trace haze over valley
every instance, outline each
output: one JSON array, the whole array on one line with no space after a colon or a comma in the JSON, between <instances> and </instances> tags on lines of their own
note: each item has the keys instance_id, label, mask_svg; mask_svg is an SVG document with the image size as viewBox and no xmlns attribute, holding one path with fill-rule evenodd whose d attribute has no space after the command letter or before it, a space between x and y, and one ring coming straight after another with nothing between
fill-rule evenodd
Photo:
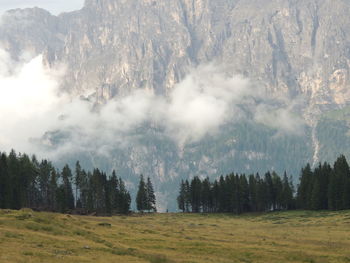
<instances>
[{"instance_id":1,"label":"haze over valley","mask_svg":"<svg viewBox=\"0 0 350 263\"><path fill-rule=\"evenodd\" d=\"M285 170L297 182L301 168L308 163L315 165L324 161L333 162L341 153L350 158L349 122L350 32L350 3L345 0L246 0L178 0L170 1L128 0L87 0L80 10L61 13L57 7L53 8L54 15L40 8L14 9L3 13L0 20L0 142L0 150L8 152L12 149L48 158L61 167L69 160L80 160L83 166L89 168L98 167L109 172L114 169L126 182L127 186L134 192L140 173L150 177L154 180L159 210L176 210L175 204L168 202L176 196L180 179L207 176L213 179L233 171L246 174L274 170L281 175Z\"/></svg>"}]
</instances>

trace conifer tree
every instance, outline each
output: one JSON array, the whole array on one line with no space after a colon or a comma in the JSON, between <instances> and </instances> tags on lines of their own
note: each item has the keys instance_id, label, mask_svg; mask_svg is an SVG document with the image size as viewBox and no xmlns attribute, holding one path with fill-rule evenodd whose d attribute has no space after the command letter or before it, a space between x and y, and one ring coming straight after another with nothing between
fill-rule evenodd
<instances>
[{"instance_id":1,"label":"conifer tree","mask_svg":"<svg viewBox=\"0 0 350 263\"><path fill-rule=\"evenodd\" d=\"M112 175L109 181L110 190L110 194L111 206L112 211L119 211L120 202L119 187L119 181L116 175L115 170L114 172L113 170Z\"/></svg>"},{"instance_id":2,"label":"conifer tree","mask_svg":"<svg viewBox=\"0 0 350 263\"><path fill-rule=\"evenodd\" d=\"M249 178L249 206L252 212L256 212L258 210L257 206L258 202L257 197L257 183L256 179L254 175L250 175Z\"/></svg>"},{"instance_id":3,"label":"conifer tree","mask_svg":"<svg viewBox=\"0 0 350 263\"><path fill-rule=\"evenodd\" d=\"M289 179L286 172L284 172L284 175L282 181L282 194L281 192L282 197L281 204L281 208L285 210L289 210L293 208L294 204L293 203L293 186L291 180L289 180Z\"/></svg>"},{"instance_id":4,"label":"conifer tree","mask_svg":"<svg viewBox=\"0 0 350 263\"><path fill-rule=\"evenodd\" d=\"M58 185L57 183L58 177L57 173L55 169L52 169L49 181L48 192L48 206L50 211L57 211L58 207L57 206L57 198L56 194L57 194Z\"/></svg>"},{"instance_id":5,"label":"conifer tree","mask_svg":"<svg viewBox=\"0 0 350 263\"><path fill-rule=\"evenodd\" d=\"M75 175L74 179L75 187L75 193L76 207L79 200L80 206L82 206L81 198L80 194L81 194L82 183L83 179L83 172L79 161L77 161L75 167Z\"/></svg>"},{"instance_id":6,"label":"conifer tree","mask_svg":"<svg viewBox=\"0 0 350 263\"><path fill-rule=\"evenodd\" d=\"M121 178L119 178L119 184L118 182L119 188L119 196L120 196L119 200L118 213L126 214L129 213L130 209L131 199L130 193L126 190L125 184Z\"/></svg>"},{"instance_id":7,"label":"conifer tree","mask_svg":"<svg viewBox=\"0 0 350 263\"><path fill-rule=\"evenodd\" d=\"M317 172L319 176L320 190L320 194L321 202L320 200L321 205L321 209L328 209L328 193L329 179L331 172L332 174L332 169L330 165L328 163L324 163L321 167L321 164L318 169L321 171Z\"/></svg>"},{"instance_id":8,"label":"conifer tree","mask_svg":"<svg viewBox=\"0 0 350 263\"><path fill-rule=\"evenodd\" d=\"M310 164L307 164L305 168L302 169L300 179L300 183L298 189L298 207L304 209L310 209L311 195L312 191L313 177L313 172L312 172Z\"/></svg>"},{"instance_id":9,"label":"conifer tree","mask_svg":"<svg viewBox=\"0 0 350 263\"><path fill-rule=\"evenodd\" d=\"M310 197L310 209L314 210L318 210L322 209L321 196L321 185L318 177L316 175L313 181L312 190ZM314 174L317 175L317 173Z\"/></svg>"},{"instance_id":10,"label":"conifer tree","mask_svg":"<svg viewBox=\"0 0 350 263\"><path fill-rule=\"evenodd\" d=\"M266 211L268 208L268 200L267 187L265 181L261 178L259 174L257 172L256 177L256 181L257 187L256 187L257 205L257 211Z\"/></svg>"},{"instance_id":11,"label":"conifer tree","mask_svg":"<svg viewBox=\"0 0 350 263\"><path fill-rule=\"evenodd\" d=\"M230 207L230 202L232 202L232 198L230 198L230 190L227 188L230 188L230 186L231 185L227 184L227 179L226 177L226 181L222 175L221 175L219 179L218 186L219 190L218 197L218 211L221 212L228 212L228 208ZM231 186L231 190L234 190L234 187Z\"/></svg>"},{"instance_id":12,"label":"conifer tree","mask_svg":"<svg viewBox=\"0 0 350 263\"><path fill-rule=\"evenodd\" d=\"M152 183L149 177L147 177L146 191L147 199L146 199L147 201L146 210L156 212L156 199Z\"/></svg>"},{"instance_id":13,"label":"conifer tree","mask_svg":"<svg viewBox=\"0 0 350 263\"><path fill-rule=\"evenodd\" d=\"M106 174L96 169L92 174L81 169L79 162L76 163L76 168L74 180L70 169L68 165L64 167L61 174L53 166L50 162L46 160L38 161L34 155L31 159L27 154L17 154L13 149L8 156L4 153L0 153L0 208L15 209L19 209L23 207L28 207L40 210L57 211L63 212L72 211L76 208L80 208L79 212L94 212L102 214L110 214L114 211L112 207L113 201L112 194L118 196L118 213L129 213L131 199L129 193L126 189L123 180L112 177L109 181ZM111 187L113 180L117 182L119 189L112 189ZM74 198L73 191L74 187L76 191L76 199Z\"/></svg>"},{"instance_id":14,"label":"conifer tree","mask_svg":"<svg viewBox=\"0 0 350 263\"><path fill-rule=\"evenodd\" d=\"M10 204L10 182L8 172L7 157L5 153L0 154L0 208L5 209L5 208L9 208Z\"/></svg>"},{"instance_id":15,"label":"conifer tree","mask_svg":"<svg viewBox=\"0 0 350 263\"><path fill-rule=\"evenodd\" d=\"M281 179L277 174L278 173L274 172L272 174L273 191L272 189L273 197L273 202L272 200L273 205L273 209L281 209L281 205L283 204L283 187Z\"/></svg>"},{"instance_id":16,"label":"conifer tree","mask_svg":"<svg viewBox=\"0 0 350 263\"><path fill-rule=\"evenodd\" d=\"M220 205L219 204L220 200L219 198L220 194L220 190L219 185L216 179L215 181L212 188L212 212L218 212L219 210Z\"/></svg>"},{"instance_id":17,"label":"conifer tree","mask_svg":"<svg viewBox=\"0 0 350 263\"><path fill-rule=\"evenodd\" d=\"M239 178L240 190L240 200L241 206L239 210L241 212L246 212L250 211L249 192L249 187L247 179L245 175L241 175Z\"/></svg>"},{"instance_id":18,"label":"conifer tree","mask_svg":"<svg viewBox=\"0 0 350 263\"><path fill-rule=\"evenodd\" d=\"M63 191L63 206L65 210L70 210L74 209L74 198L73 193L71 179L72 181L72 174L71 170L68 165L65 165L62 171L61 177L62 175Z\"/></svg>"},{"instance_id":19,"label":"conifer tree","mask_svg":"<svg viewBox=\"0 0 350 263\"><path fill-rule=\"evenodd\" d=\"M89 188L89 182L90 178L88 174L85 170L82 170L81 173L81 177L79 182L80 186L79 187L80 193L79 195L81 207L83 211L83 212L87 212L88 208L88 204Z\"/></svg>"},{"instance_id":20,"label":"conifer tree","mask_svg":"<svg viewBox=\"0 0 350 263\"><path fill-rule=\"evenodd\" d=\"M211 197L211 187L210 182L208 177L203 181L202 185L201 202L203 208L203 212L210 212L212 204Z\"/></svg>"},{"instance_id":21,"label":"conifer tree","mask_svg":"<svg viewBox=\"0 0 350 263\"><path fill-rule=\"evenodd\" d=\"M143 212L148 209L147 202L147 191L146 186L143 175L141 175L140 178L137 195L136 197L136 201L137 209L138 211Z\"/></svg>"},{"instance_id":22,"label":"conifer tree","mask_svg":"<svg viewBox=\"0 0 350 263\"><path fill-rule=\"evenodd\" d=\"M201 196L202 184L200 179L198 178L200 177L195 176L191 182L190 188L191 194L191 202L192 212L193 212L197 213L201 211Z\"/></svg>"},{"instance_id":23,"label":"conifer tree","mask_svg":"<svg viewBox=\"0 0 350 263\"><path fill-rule=\"evenodd\" d=\"M178 208L183 212L187 211L186 210L185 205L186 194L185 183L183 179L180 184L180 188L178 197L177 198Z\"/></svg>"},{"instance_id":24,"label":"conifer tree","mask_svg":"<svg viewBox=\"0 0 350 263\"><path fill-rule=\"evenodd\" d=\"M40 202L43 207L45 210L49 208L49 186L51 173L53 169L51 163L46 160L44 160L40 163L39 168L39 177L38 175L39 182Z\"/></svg>"},{"instance_id":25,"label":"conifer tree","mask_svg":"<svg viewBox=\"0 0 350 263\"><path fill-rule=\"evenodd\" d=\"M186 180L185 183L185 211L188 212L190 211L191 203L191 202L190 185L188 180Z\"/></svg>"},{"instance_id":26,"label":"conifer tree","mask_svg":"<svg viewBox=\"0 0 350 263\"><path fill-rule=\"evenodd\" d=\"M349 185L348 184L350 173L348 164L344 155L341 155L334 164L333 172L331 173L329 183L329 205L330 209L335 210L339 210L349 208L348 205L350 195L348 189Z\"/></svg>"}]
</instances>

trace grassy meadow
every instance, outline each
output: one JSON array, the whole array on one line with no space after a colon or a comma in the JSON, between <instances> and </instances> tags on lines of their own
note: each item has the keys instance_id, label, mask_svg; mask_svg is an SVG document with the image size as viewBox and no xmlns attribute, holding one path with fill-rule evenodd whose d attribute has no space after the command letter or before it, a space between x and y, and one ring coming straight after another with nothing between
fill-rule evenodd
<instances>
[{"instance_id":1,"label":"grassy meadow","mask_svg":"<svg viewBox=\"0 0 350 263\"><path fill-rule=\"evenodd\" d=\"M162 214L104 217L77 216L49 213L39 213L24 209L20 211L0 210L0 263L15 262L118 262L124 263L133 262L168 263L173 262L293 262L350 262L350 211L334 212L309 212L301 211L252 214L237 216L220 214L210 215L184 214Z\"/></svg>"}]
</instances>

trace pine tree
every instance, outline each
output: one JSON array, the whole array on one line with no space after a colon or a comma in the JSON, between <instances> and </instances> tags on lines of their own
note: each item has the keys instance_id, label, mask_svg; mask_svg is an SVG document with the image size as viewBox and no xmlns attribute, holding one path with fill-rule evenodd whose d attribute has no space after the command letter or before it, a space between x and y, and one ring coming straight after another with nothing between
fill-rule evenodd
<instances>
[{"instance_id":1,"label":"pine tree","mask_svg":"<svg viewBox=\"0 0 350 263\"><path fill-rule=\"evenodd\" d=\"M129 213L130 209L131 199L130 193L126 190L125 184L121 178L119 178L119 184L118 182L119 188L119 192L120 200L118 213L126 214Z\"/></svg>"},{"instance_id":2,"label":"pine tree","mask_svg":"<svg viewBox=\"0 0 350 263\"><path fill-rule=\"evenodd\" d=\"M310 203L310 209L314 210L318 210L322 209L321 196L321 186L320 181L318 177L316 171L315 173L315 177L313 183L312 190L310 198L311 198Z\"/></svg>"},{"instance_id":3,"label":"pine tree","mask_svg":"<svg viewBox=\"0 0 350 263\"><path fill-rule=\"evenodd\" d=\"M282 184L282 200L281 205L282 209L289 210L293 208L294 207L293 200L293 186L291 180L289 180L289 179L286 172L285 172L283 177Z\"/></svg>"},{"instance_id":4,"label":"pine tree","mask_svg":"<svg viewBox=\"0 0 350 263\"><path fill-rule=\"evenodd\" d=\"M218 211L221 212L228 212L230 206L230 202L232 201L230 197L230 190L227 188L230 188L230 185L228 184L227 183L223 176L220 176L218 184L219 191L218 196ZM231 188L231 191L235 189L233 188Z\"/></svg>"},{"instance_id":5,"label":"pine tree","mask_svg":"<svg viewBox=\"0 0 350 263\"><path fill-rule=\"evenodd\" d=\"M201 203L203 208L203 212L210 212L212 206L211 193L211 185L208 177L202 182L202 186Z\"/></svg>"},{"instance_id":6,"label":"pine tree","mask_svg":"<svg viewBox=\"0 0 350 263\"><path fill-rule=\"evenodd\" d=\"M278 209L278 210L282 208L283 200L283 187L281 179L277 174L278 173L274 172L272 174L273 192L273 210Z\"/></svg>"},{"instance_id":7,"label":"pine tree","mask_svg":"<svg viewBox=\"0 0 350 263\"><path fill-rule=\"evenodd\" d=\"M180 184L180 189L179 194L177 198L178 208L183 212L185 212L186 209L185 204L186 195L185 182L182 180Z\"/></svg>"},{"instance_id":8,"label":"pine tree","mask_svg":"<svg viewBox=\"0 0 350 263\"><path fill-rule=\"evenodd\" d=\"M249 178L249 206L252 212L256 212L258 210L257 206L258 202L257 197L257 183L256 179L254 175L250 175Z\"/></svg>"},{"instance_id":9,"label":"pine tree","mask_svg":"<svg viewBox=\"0 0 350 263\"><path fill-rule=\"evenodd\" d=\"M319 166L320 171L318 172L319 176L320 190L321 205L321 209L328 209L328 193L329 179L331 172L332 174L332 169L330 165L328 163L324 163L320 168Z\"/></svg>"},{"instance_id":10,"label":"pine tree","mask_svg":"<svg viewBox=\"0 0 350 263\"><path fill-rule=\"evenodd\" d=\"M10 203L8 208L13 209L20 209L21 207L21 201L22 183L20 179L19 162L17 156L17 155L14 150L11 150L11 151L7 159L8 169L8 179L10 182L9 187L10 197L9 201Z\"/></svg>"},{"instance_id":11,"label":"pine tree","mask_svg":"<svg viewBox=\"0 0 350 263\"><path fill-rule=\"evenodd\" d=\"M0 157L0 208L2 209L9 208L10 206L10 182L8 172L7 157L5 153L2 153Z\"/></svg>"},{"instance_id":12,"label":"pine tree","mask_svg":"<svg viewBox=\"0 0 350 263\"><path fill-rule=\"evenodd\" d=\"M119 211L120 203L120 198L119 183L118 179L114 170L112 173L112 175L109 181L110 189L110 193L111 207L112 211L116 211L115 212Z\"/></svg>"},{"instance_id":13,"label":"pine tree","mask_svg":"<svg viewBox=\"0 0 350 263\"><path fill-rule=\"evenodd\" d=\"M112 204L113 200L112 195L113 191L112 186L110 182L110 180L106 180L104 187L105 199L105 213L108 215L112 215Z\"/></svg>"},{"instance_id":14,"label":"pine tree","mask_svg":"<svg viewBox=\"0 0 350 263\"><path fill-rule=\"evenodd\" d=\"M261 178L259 174L256 174L256 186L257 206L257 211L266 211L268 208L268 198L267 187L265 181Z\"/></svg>"},{"instance_id":15,"label":"pine tree","mask_svg":"<svg viewBox=\"0 0 350 263\"><path fill-rule=\"evenodd\" d=\"M76 207L78 201L80 202L80 206L82 206L81 197L81 192L83 177L83 172L79 161L77 161L75 167L75 176L74 180L75 186L75 193Z\"/></svg>"},{"instance_id":16,"label":"pine tree","mask_svg":"<svg viewBox=\"0 0 350 263\"><path fill-rule=\"evenodd\" d=\"M156 199L152 183L149 177L148 176L147 181L146 187L147 201L146 210L156 212Z\"/></svg>"},{"instance_id":17,"label":"pine tree","mask_svg":"<svg viewBox=\"0 0 350 263\"><path fill-rule=\"evenodd\" d=\"M240 190L240 199L241 205L239 210L241 214L243 212L249 212L250 210L250 208L249 203L250 205L249 198L249 187L247 179L245 175L241 175L239 178Z\"/></svg>"},{"instance_id":18,"label":"pine tree","mask_svg":"<svg viewBox=\"0 0 350 263\"><path fill-rule=\"evenodd\" d=\"M223 212L239 213L240 208L240 202L241 198L240 193L240 185L239 178L234 175L236 174L232 173L224 177L224 181L220 180L220 191L222 191L221 199L223 203L221 204L222 206Z\"/></svg>"},{"instance_id":19,"label":"pine tree","mask_svg":"<svg viewBox=\"0 0 350 263\"><path fill-rule=\"evenodd\" d=\"M191 204L191 198L190 189L190 185L188 180L186 180L185 183L185 212L190 212Z\"/></svg>"},{"instance_id":20,"label":"pine tree","mask_svg":"<svg viewBox=\"0 0 350 263\"><path fill-rule=\"evenodd\" d=\"M331 176L329 187L330 208L336 210L350 208L349 202L350 204L349 181L350 173L349 166L344 155L341 155L334 164L333 172Z\"/></svg>"},{"instance_id":21,"label":"pine tree","mask_svg":"<svg viewBox=\"0 0 350 263\"><path fill-rule=\"evenodd\" d=\"M328 208L331 210L336 210L340 208L338 208L339 198L339 192L338 192L340 187L339 186L339 181L334 171L333 169L329 177L328 194Z\"/></svg>"},{"instance_id":22,"label":"pine tree","mask_svg":"<svg viewBox=\"0 0 350 263\"><path fill-rule=\"evenodd\" d=\"M71 181L72 179L72 174L71 170L68 165L65 165L62 171L61 177L62 175L63 191L64 196L63 194L64 209L67 210L72 210L75 208L74 203L74 199Z\"/></svg>"},{"instance_id":23,"label":"pine tree","mask_svg":"<svg viewBox=\"0 0 350 263\"><path fill-rule=\"evenodd\" d=\"M298 207L302 209L310 209L311 195L312 191L313 177L313 172L312 172L310 164L307 164L305 168L302 169L300 179L300 183L298 189Z\"/></svg>"},{"instance_id":24,"label":"pine tree","mask_svg":"<svg viewBox=\"0 0 350 263\"><path fill-rule=\"evenodd\" d=\"M213 212L218 212L219 210L220 205L219 204L219 200L220 202L219 198L220 194L219 184L217 180L215 180L212 188L212 201L213 199L212 204L213 204L212 211Z\"/></svg>"},{"instance_id":25,"label":"pine tree","mask_svg":"<svg viewBox=\"0 0 350 263\"><path fill-rule=\"evenodd\" d=\"M80 200L82 211L86 213L88 209L88 205L89 187L89 181L90 179L88 175L85 170L82 170L81 172L81 176L79 184L80 184L79 188L80 192L79 198Z\"/></svg>"},{"instance_id":26,"label":"pine tree","mask_svg":"<svg viewBox=\"0 0 350 263\"><path fill-rule=\"evenodd\" d=\"M40 163L39 168L39 178L38 176L39 182L40 202L43 209L49 209L49 184L51 173L53 169L52 164L46 160L44 160Z\"/></svg>"},{"instance_id":27,"label":"pine tree","mask_svg":"<svg viewBox=\"0 0 350 263\"><path fill-rule=\"evenodd\" d=\"M58 177L57 173L55 169L52 169L49 181L48 192L48 206L50 211L57 211L58 208L57 203L57 199L56 195L58 187L57 183Z\"/></svg>"},{"instance_id":28,"label":"pine tree","mask_svg":"<svg viewBox=\"0 0 350 263\"><path fill-rule=\"evenodd\" d=\"M202 184L200 179L198 178L200 177L195 176L191 182L190 188L191 196L191 202L192 212L198 213L201 212L201 198Z\"/></svg>"},{"instance_id":29,"label":"pine tree","mask_svg":"<svg viewBox=\"0 0 350 263\"><path fill-rule=\"evenodd\" d=\"M146 209L147 211L147 191L146 186L143 175L141 175L140 178L137 195L136 200L137 210L141 212L144 212Z\"/></svg>"},{"instance_id":30,"label":"pine tree","mask_svg":"<svg viewBox=\"0 0 350 263\"><path fill-rule=\"evenodd\" d=\"M275 194L274 187L271 174L272 173L268 172L265 175L266 196L267 198L267 209L270 210L274 210L275 208L276 198Z\"/></svg>"}]
</instances>

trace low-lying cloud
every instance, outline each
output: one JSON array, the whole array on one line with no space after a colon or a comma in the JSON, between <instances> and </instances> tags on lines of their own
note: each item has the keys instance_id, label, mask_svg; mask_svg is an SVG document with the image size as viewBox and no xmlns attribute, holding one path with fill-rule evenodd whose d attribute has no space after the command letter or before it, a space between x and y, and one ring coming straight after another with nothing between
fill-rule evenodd
<instances>
[{"instance_id":1,"label":"low-lying cloud","mask_svg":"<svg viewBox=\"0 0 350 263\"><path fill-rule=\"evenodd\" d=\"M64 67L53 69L47 69L43 66L41 55L30 60L24 59L20 62L14 62L5 51L0 50L0 149L8 151L12 148L23 151L32 153L36 152L53 159L67 153L86 151L101 154L107 154L115 148L122 148L134 143L136 139L144 135L146 127L153 127L161 131L162 135L172 140L182 147L188 143L200 141L206 135L219 135L222 125L243 120L249 117L253 121L265 124L283 133L300 134L304 122L293 113L293 103L285 99L276 98L271 99L264 90L241 76L228 76L222 72L221 68L212 64L193 69L183 81L175 86L172 92L166 97L155 95L145 90L138 90L125 97L117 98L97 107L91 102L86 99L70 98L68 94L59 96L60 79L64 78ZM52 135L58 133L58 142L53 146Z\"/></svg>"}]
</instances>

